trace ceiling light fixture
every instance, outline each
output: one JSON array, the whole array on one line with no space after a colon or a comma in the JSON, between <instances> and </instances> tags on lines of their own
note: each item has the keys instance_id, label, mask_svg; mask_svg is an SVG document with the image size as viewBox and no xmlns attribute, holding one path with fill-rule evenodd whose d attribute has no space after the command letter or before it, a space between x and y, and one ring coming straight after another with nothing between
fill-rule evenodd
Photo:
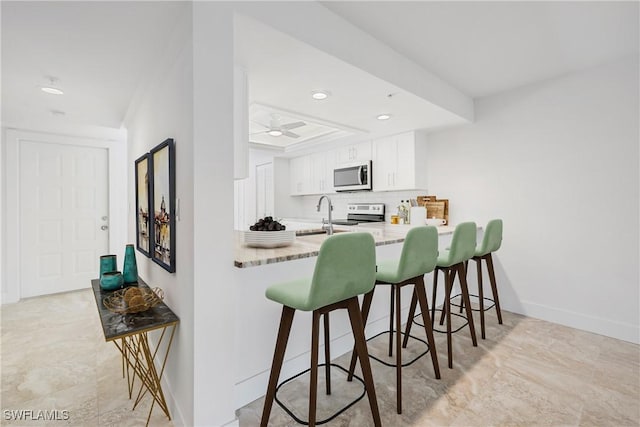
<instances>
[{"instance_id":1,"label":"ceiling light fixture","mask_svg":"<svg viewBox=\"0 0 640 427\"><path fill-rule=\"evenodd\" d=\"M330 92L325 90L317 90L312 92L311 91L311 95L314 100L324 100L328 98L330 94Z\"/></svg>"},{"instance_id":2,"label":"ceiling light fixture","mask_svg":"<svg viewBox=\"0 0 640 427\"><path fill-rule=\"evenodd\" d=\"M283 134L283 132L279 130L275 129L272 129L267 132L270 136L277 137L282 136Z\"/></svg>"},{"instance_id":3,"label":"ceiling light fixture","mask_svg":"<svg viewBox=\"0 0 640 427\"><path fill-rule=\"evenodd\" d=\"M56 95L62 95L65 93L60 89L54 87L44 86L40 88L42 89L41 90L46 93Z\"/></svg>"},{"instance_id":4,"label":"ceiling light fixture","mask_svg":"<svg viewBox=\"0 0 640 427\"><path fill-rule=\"evenodd\" d=\"M48 76L47 75L46 79L49 80L49 84L47 85L40 86L40 89L44 92L49 94L58 95L62 95L65 93L60 88L56 87L56 83L58 80L56 77Z\"/></svg>"},{"instance_id":5,"label":"ceiling light fixture","mask_svg":"<svg viewBox=\"0 0 640 427\"><path fill-rule=\"evenodd\" d=\"M382 121L387 120L391 118L391 115L387 113L383 113L385 114L380 114L376 117L377 119Z\"/></svg>"}]
</instances>

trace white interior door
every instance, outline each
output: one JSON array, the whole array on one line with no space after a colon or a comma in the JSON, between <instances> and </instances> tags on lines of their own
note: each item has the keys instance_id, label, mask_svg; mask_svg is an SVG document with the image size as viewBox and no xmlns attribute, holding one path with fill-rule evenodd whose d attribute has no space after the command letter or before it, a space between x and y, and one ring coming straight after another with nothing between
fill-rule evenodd
<instances>
[{"instance_id":1,"label":"white interior door","mask_svg":"<svg viewBox=\"0 0 640 427\"><path fill-rule=\"evenodd\" d=\"M256 219L264 218L266 216L272 216L274 211L274 196L273 173L273 163L267 163L256 166Z\"/></svg>"},{"instance_id":2,"label":"white interior door","mask_svg":"<svg viewBox=\"0 0 640 427\"><path fill-rule=\"evenodd\" d=\"M22 141L19 148L20 168L19 176L20 188L19 198L20 232L20 285L22 298L73 290L88 287L90 279L97 277L99 270L99 256L108 253L109 244L108 219L108 151L103 148L30 141Z\"/></svg>"}]
</instances>

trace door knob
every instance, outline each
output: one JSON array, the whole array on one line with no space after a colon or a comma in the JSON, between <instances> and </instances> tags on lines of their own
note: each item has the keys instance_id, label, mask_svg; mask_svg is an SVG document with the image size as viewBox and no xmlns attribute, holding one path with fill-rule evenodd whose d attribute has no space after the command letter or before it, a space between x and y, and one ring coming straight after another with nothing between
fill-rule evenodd
<instances>
[{"instance_id":1,"label":"door knob","mask_svg":"<svg viewBox=\"0 0 640 427\"><path fill-rule=\"evenodd\" d=\"M103 231L108 229L108 226L107 225L103 225L99 228L101 228L102 231L103 229Z\"/></svg>"}]
</instances>

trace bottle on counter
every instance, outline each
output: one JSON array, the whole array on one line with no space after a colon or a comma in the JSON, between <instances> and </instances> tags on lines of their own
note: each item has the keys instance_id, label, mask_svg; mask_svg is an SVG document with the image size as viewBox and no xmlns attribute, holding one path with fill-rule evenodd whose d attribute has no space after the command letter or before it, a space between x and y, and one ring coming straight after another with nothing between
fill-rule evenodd
<instances>
[{"instance_id":1,"label":"bottle on counter","mask_svg":"<svg viewBox=\"0 0 640 427\"><path fill-rule=\"evenodd\" d=\"M405 203L405 209L406 213L405 224L410 224L411 222L411 207L410 200L406 200Z\"/></svg>"},{"instance_id":2,"label":"bottle on counter","mask_svg":"<svg viewBox=\"0 0 640 427\"><path fill-rule=\"evenodd\" d=\"M408 216L408 212L404 200L401 200L401 202L398 208L399 223L402 224L407 224Z\"/></svg>"}]
</instances>

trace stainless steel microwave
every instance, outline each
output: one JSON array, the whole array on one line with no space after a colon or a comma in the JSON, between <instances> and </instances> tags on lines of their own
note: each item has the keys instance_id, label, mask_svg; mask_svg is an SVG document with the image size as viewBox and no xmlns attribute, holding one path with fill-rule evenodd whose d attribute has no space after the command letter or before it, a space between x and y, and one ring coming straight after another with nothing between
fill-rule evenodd
<instances>
[{"instance_id":1,"label":"stainless steel microwave","mask_svg":"<svg viewBox=\"0 0 640 427\"><path fill-rule=\"evenodd\" d=\"M341 167L334 169L333 179L334 183L334 190L338 192L345 191L363 191L372 190L372 161L367 161L354 164L342 165Z\"/></svg>"}]
</instances>

